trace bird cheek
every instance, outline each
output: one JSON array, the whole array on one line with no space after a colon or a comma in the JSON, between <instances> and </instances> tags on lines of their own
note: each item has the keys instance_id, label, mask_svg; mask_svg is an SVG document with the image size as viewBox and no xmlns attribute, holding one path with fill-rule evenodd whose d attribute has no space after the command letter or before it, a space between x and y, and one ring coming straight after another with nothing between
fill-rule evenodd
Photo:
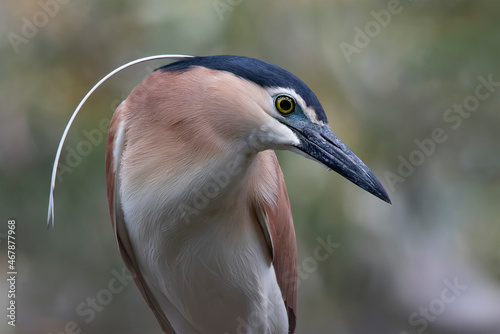
<instances>
[{"instance_id":1,"label":"bird cheek","mask_svg":"<svg viewBox=\"0 0 500 334\"><path fill-rule=\"evenodd\" d=\"M271 121L264 123L258 128L252 130L249 139L250 146L260 151L268 149L285 149L289 147L298 145L300 142L296 135L286 126L274 119L271 120Z\"/></svg>"}]
</instances>

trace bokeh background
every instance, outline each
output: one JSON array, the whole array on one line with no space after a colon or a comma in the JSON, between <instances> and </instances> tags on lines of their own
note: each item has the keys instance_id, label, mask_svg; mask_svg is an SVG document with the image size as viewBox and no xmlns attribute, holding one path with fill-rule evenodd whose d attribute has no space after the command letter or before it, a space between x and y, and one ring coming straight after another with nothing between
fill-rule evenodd
<instances>
[{"instance_id":1,"label":"bokeh background","mask_svg":"<svg viewBox=\"0 0 500 334\"><path fill-rule=\"evenodd\" d=\"M451 333L500 334L500 1L493 0L292 1L233 0L137 1L57 0L24 1L2 0L0 7L0 289L0 333L160 333L159 326L134 285L126 279L112 233L105 192L104 161L106 126L116 105L155 68L166 63L159 61L135 66L109 80L89 99L70 132L61 160L68 168L56 186L56 229L48 231L45 225L52 163L61 134L71 114L82 97L102 76L128 61L145 56L170 53L199 55L234 54L258 58L278 65L297 75L315 91L328 115L333 131L374 171L388 191L394 204L386 204L321 166L289 152L279 152L293 210L299 248L300 283L298 333L377 334ZM17 220L17 327L7 326L6 238L8 218ZM320 239L337 245L326 260L314 258ZM470 112L455 113L465 103ZM415 142L426 143L426 153ZM487 98L475 99L477 91ZM492 81L487 88L481 78ZM430 142L436 130L439 138Z\"/></svg>"}]
</instances>

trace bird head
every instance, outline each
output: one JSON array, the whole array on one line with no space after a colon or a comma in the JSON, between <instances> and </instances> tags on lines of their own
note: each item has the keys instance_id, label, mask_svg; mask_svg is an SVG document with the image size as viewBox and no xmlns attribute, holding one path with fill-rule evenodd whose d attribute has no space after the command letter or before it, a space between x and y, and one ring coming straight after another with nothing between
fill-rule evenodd
<instances>
[{"instance_id":1,"label":"bird head","mask_svg":"<svg viewBox=\"0 0 500 334\"><path fill-rule=\"evenodd\" d=\"M249 143L258 150L275 149L289 150L314 160L339 174L368 192L389 203L390 199L382 185L369 168L330 130L325 113L317 97L305 83L289 72L275 65L252 58L236 56L210 56L190 58L161 67L158 71L167 72L176 75L190 73L194 68L203 70L203 88L209 87L203 94L204 101L197 101L196 92L190 95L190 104L207 105L206 98L210 95L210 105L216 106L206 112L223 114L219 117L211 117L213 127L224 129L226 125L235 128L234 132L249 138ZM201 81L196 79L189 79L193 83ZM222 77L217 74L224 73Z\"/></svg>"}]
</instances>

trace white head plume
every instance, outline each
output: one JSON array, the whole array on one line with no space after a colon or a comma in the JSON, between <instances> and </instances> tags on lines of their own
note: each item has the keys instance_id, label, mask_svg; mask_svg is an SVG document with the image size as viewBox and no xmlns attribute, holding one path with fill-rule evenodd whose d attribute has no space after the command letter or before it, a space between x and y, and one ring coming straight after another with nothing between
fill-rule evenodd
<instances>
[{"instance_id":1,"label":"white head plume","mask_svg":"<svg viewBox=\"0 0 500 334\"><path fill-rule=\"evenodd\" d=\"M73 113L64 131L60 141L54 162L52 174L48 208L47 227L54 226L54 192L58 165L63 146L68 133L75 118L85 102L98 87L113 75L133 65L153 60L161 59L180 60L194 57L189 55L155 55L134 60L117 68L106 75L96 84L89 91L81 101Z\"/></svg>"}]
</instances>

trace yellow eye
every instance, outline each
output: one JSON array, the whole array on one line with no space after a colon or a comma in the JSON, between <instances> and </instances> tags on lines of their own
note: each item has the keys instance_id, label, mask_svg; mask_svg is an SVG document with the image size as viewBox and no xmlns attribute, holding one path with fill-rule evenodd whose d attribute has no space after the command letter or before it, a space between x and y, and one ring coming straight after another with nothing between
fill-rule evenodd
<instances>
[{"instance_id":1,"label":"yellow eye","mask_svg":"<svg viewBox=\"0 0 500 334\"><path fill-rule=\"evenodd\" d=\"M295 100L291 97L287 95L280 95L275 98L275 104L276 108L280 113L285 114L289 114L295 110Z\"/></svg>"}]
</instances>

